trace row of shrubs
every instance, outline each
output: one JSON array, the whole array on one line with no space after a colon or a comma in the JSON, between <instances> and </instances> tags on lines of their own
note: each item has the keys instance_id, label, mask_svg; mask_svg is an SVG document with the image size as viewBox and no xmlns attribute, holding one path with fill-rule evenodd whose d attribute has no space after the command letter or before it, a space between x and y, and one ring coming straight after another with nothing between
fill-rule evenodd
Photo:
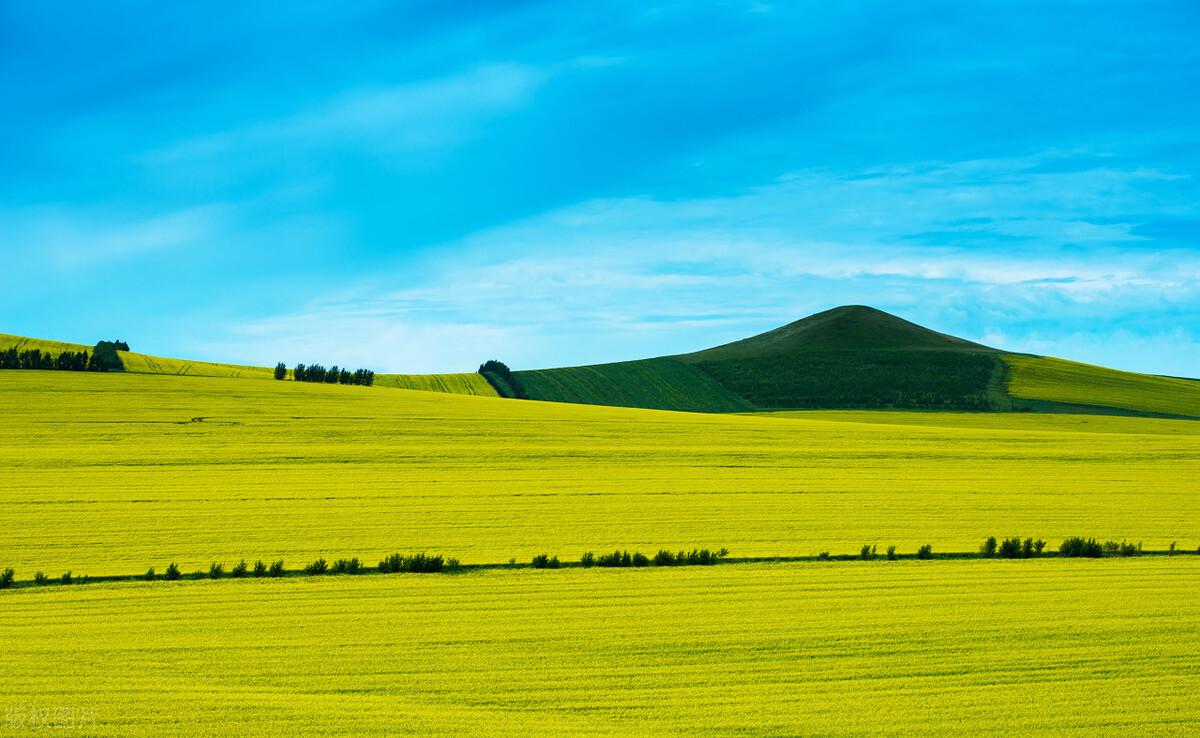
<instances>
[{"instance_id":1,"label":"row of shrubs","mask_svg":"<svg viewBox=\"0 0 1200 738\"><path fill-rule=\"evenodd\" d=\"M706 548L674 552L662 548L652 558L640 552L620 550L598 555L590 551L581 556L579 563L581 567L627 567L713 565L730 555L725 547L715 552ZM382 558L375 570L381 573L439 573L459 570L462 564L456 559L422 553L406 555L395 553ZM1064 540L1059 547L1059 557L1137 556L1143 553L1143 544L1111 540L1100 542L1094 538L1072 537ZM1032 558L1042 555L1047 542L1039 539L1013 537L1000 540L990 536L980 547L982 558ZM243 560L227 571L221 563L211 563L207 578L281 577L286 574L283 560L276 560L270 564L258 559L252 566ZM370 570L357 557L329 562L321 557L302 568L305 575L351 575L365 573ZM88 578L68 571L55 580L38 570L33 579L35 585L44 586L55 582L66 585L86 582ZM140 579L148 581L161 580L174 581L183 578L182 570L172 561L160 576L152 566ZM530 567L540 569L557 569L564 566L557 555L539 554L531 560ZM15 578L14 568L0 570L0 589L11 588ZM861 548L858 558L869 561L879 558L877 546L868 544ZM926 543L917 549L916 559L933 559L932 546ZM895 545L887 547L884 557L888 560L898 559ZM816 558L824 561L833 559L829 551L821 551ZM1166 552L1172 554L1180 552L1173 541ZM193 578L204 577L202 571Z\"/></svg>"},{"instance_id":2,"label":"row of shrubs","mask_svg":"<svg viewBox=\"0 0 1200 738\"><path fill-rule=\"evenodd\" d=\"M1123 540L1119 542L1114 540L1109 540L1102 543L1093 538L1072 537L1064 540L1060 547L1060 555L1067 557L1083 557L1098 558L1106 555L1127 557L1143 554L1142 542L1135 544ZM1169 546L1168 553L1176 553L1176 543L1172 542Z\"/></svg>"},{"instance_id":3,"label":"row of shrubs","mask_svg":"<svg viewBox=\"0 0 1200 738\"><path fill-rule=\"evenodd\" d=\"M293 370L293 380L302 382L369 386L373 385L375 374L372 370L358 369L352 372L347 369L342 369L335 365L327 369L319 364L306 365L298 363ZM285 363L281 362L275 366L274 375L275 380L284 380L287 375L287 369Z\"/></svg>"},{"instance_id":4,"label":"row of shrubs","mask_svg":"<svg viewBox=\"0 0 1200 738\"><path fill-rule=\"evenodd\" d=\"M867 544L862 547L857 558L869 561L879 559L878 549L876 545ZM918 547L916 554L917 559L927 560L933 558L932 546L929 543ZM898 560L899 556L896 550L896 546L893 545L886 548L885 558L890 561ZM819 552L817 559L821 560L832 560L832 556L828 550Z\"/></svg>"},{"instance_id":5,"label":"row of shrubs","mask_svg":"<svg viewBox=\"0 0 1200 738\"><path fill-rule=\"evenodd\" d=\"M999 540L995 537L988 537L980 547L980 555L984 558L1006 558L1010 559L1025 558L1031 558L1041 555L1046 545L1045 541L1040 539L1013 537Z\"/></svg>"}]
</instances>

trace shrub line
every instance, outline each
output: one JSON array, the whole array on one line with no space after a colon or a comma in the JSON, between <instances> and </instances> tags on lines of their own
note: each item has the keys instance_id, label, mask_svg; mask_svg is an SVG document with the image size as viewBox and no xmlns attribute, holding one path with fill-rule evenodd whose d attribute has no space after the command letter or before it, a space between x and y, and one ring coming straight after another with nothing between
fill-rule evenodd
<instances>
[{"instance_id":1,"label":"shrub line","mask_svg":"<svg viewBox=\"0 0 1200 738\"><path fill-rule=\"evenodd\" d=\"M340 559L330 565L323 557L300 568L286 569L281 559L268 566L259 559L251 569L243 559L227 573L223 564L213 562L208 569L184 573L172 561L160 576L153 567L143 574L87 576L66 572L59 578L52 578L39 571L30 580L16 580L13 568L0 569L0 589L143 581L192 581L223 578L358 576L400 573L458 573L495 570L581 568L657 568L681 566L708 566L720 564L793 563L868 561L878 562L932 560L1027 559L1157 557L1200 555L1200 550L1180 550L1173 542L1167 550L1146 550L1139 544L1104 542L1074 537L1064 540L1059 551L1045 551L1038 547L1014 546L1004 549L989 538L977 552L933 552L928 543L913 553L897 553L894 546L889 546L886 555L878 555L874 545L864 546L859 553L835 554L824 551L814 555L730 557L727 550L696 549L674 553L664 549L653 556L621 550L599 555L587 551L578 561L561 561L557 555L539 554L528 564L518 564L513 558L506 563L461 564L457 559L421 554L406 556L395 554L387 556L374 568L363 565L358 558Z\"/></svg>"}]
</instances>

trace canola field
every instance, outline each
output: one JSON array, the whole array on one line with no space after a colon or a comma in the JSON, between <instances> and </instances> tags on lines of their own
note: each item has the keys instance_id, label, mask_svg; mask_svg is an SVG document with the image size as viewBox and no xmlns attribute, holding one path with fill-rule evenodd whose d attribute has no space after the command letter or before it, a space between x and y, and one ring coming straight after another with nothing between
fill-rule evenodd
<instances>
[{"instance_id":1,"label":"canola field","mask_svg":"<svg viewBox=\"0 0 1200 738\"><path fill-rule=\"evenodd\" d=\"M1147 549L1196 548L1200 541L1200 511L1195 480L1200 478L1200 422L1143 418L844 412L759 417L682 413L458 396L391 389L183 376L11 371L0 373L0 469L0 568L13 567L22 581L41 570L48 575L128 575L176 562L186 572L260 558L296 568L317 558L359 557L371 565L390 551L439 553L472 564L523 561L544 551L572 561L588 550L725 547L736 557L850 554L869 543L910 553L928 542L936 551L972 551L989 535L1042 537L1052 546L1074 534L1143 542Z\"/></svg>"},{"instance_id":2,"label":"canola field","mask_svg":"<svg viewBox=\"0 0 1200 738\"><path fill-rule=\"evenodd\" d=\"M1180 556L1136 559L745 564L681 569L492 571L467 574L139 583L15 590L1 593L0 640L6 644L3 698L11 730L21 734L20 719L61 709L87 735L418 735L445 734L543 735L1054 735L1058 736L1195 735L1200 729L1200 597L1200 557Z\"/></svg>"}]
</instances>

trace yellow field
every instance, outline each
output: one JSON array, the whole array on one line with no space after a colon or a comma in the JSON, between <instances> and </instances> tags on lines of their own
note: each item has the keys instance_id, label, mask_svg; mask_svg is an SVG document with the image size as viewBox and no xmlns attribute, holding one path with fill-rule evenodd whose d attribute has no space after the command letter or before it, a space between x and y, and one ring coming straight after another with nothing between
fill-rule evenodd
<instances>
[{"instance_id":1,"label":"yellow field","mask_svg":"<svg viewBox=\"0 0 1200 738\"><path fill-rule=\"evenodd\" d=\"M1007 354L1003 358L1010 368L1008 390L1011 397L1114 407L1146 412L1200 416L1200 381L1122 372L1068 360Z\"/></svg>"},{"instance_id":2,"label":"yellow field","mask_svg":"<svg viewBox=\"0 0 1200 738\"><path fill-rule=\"evenodd\" d=\"M686 569L498 571L453 576L411 575L100 585L0 592L6 709L61 708L85 716L87 735L324 735L484 733L500 735L728 735L733 733L803 735L1195 735L1199 730L1200 559L1189 557L1141 559L732 565Z\"/></svg>"},{"instance_id":3,"label":"yellow field","mask_svg":"<svg viewBox=\"0 0 1200 738\"><path fill-rule=\"evenodd\" d=\"M1140 541L1159 550L1174 540L1193 550L1200 541L1200 513L1194 480L1200 479L1200 422L1132 418L871 413L822 413L798 417L754 417L679 413L532 402L361 387L128 374L11 371L0 373L0 467L5 470L0 510L0 567L13 566L24 580L40 569L49 574L132 574L176 560L187 572L244 558L284 559L293 568L319 557L359 556L372 564L387 552L428 550L476 564L523 560L544 551L575 560L584 550L728 547L735 557L855 552L863 543L971 551L988 535L1041 536L1052 543L1072 534Z\"/></svg>"}]
</instances>

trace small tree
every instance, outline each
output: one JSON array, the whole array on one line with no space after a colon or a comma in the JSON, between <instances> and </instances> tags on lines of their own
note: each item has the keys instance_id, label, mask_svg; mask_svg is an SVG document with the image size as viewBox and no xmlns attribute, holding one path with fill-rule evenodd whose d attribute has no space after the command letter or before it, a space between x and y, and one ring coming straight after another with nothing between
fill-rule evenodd
<instances>
[{"instance_id":1,"label":"small tree","mask_svg":"<svg viewBox=\"0 0 1200 738\"><path fill-rule=\"evenodd\" d=\"M593 552L589 551L581 555L580 563L583 568L590 568L595 566L596 558Z\"/></svg>"},{"instance_id":2,"label":"small tree","mask_svg":"<svg viewBox=\"0 0 1200 738\"><path fill-rule=\"evenodd\" d=\"M897 560L896 551L896 545L891 545L887 547L886 554L887 560L892 561Z\"/></svg>"},{"instance_id":3,"label":"small tree","mask_svg":"<svg viewBox=\"0 0 1200 738\"><path fill-rule=\"evenodd\" d=\"M264 577L267 573L267 565L261 560L257 560L254 565L252 572L254 577Z\"/></svg>"},{"instance_id":4,"label":"small tree","mask_svg":"<svg viewBox=\"0 0 1200 738\"><path fill-rule=\"evenodd\" d=\"M222 577L224 573L223 565L215 562L211 564L208 574L209 578L214 579L218 579Z\"/></svg>"},{"instance_id":5,"label":"small tree","mask_svg":"<svg viewBox=\"0 0 1200 738\"><path fill-rule=\"evenodd\" d=\"M13 584L15 576L15 571L11 568L5 568L0 574L0 589L5 589L10 588Z\"/></svg>"},{"instance_id":6,"label":"small tree","mask_svg":"<svg viewBox=\"0 0 1200 738\"><path fill-rule=\"evenodd\" d=\"M330 573L337 574L360 574L363 568L358 558L355 557L350 559L340 559L335 562Z\"/></svg>"},{"instance_id":7,"label":"small tree","mask_svg":"<svg viewBox=\"0 0 1200 738\"><path fill-rule=\"evenodd\" d=\"M932 548L930 544L920 546L917 552L917 558L923 560L932 559Z\"/></svg>"},{"instance_id":8,"label":"small tree","mask_svg":"<svg viewBox=\"0 0 1200 738\"><path fill-rule=\"evenodd\" d=\"M863 545L860 551L860 558L864 560L873 560L876 556L876 547L871 545Z\"/></svg>"},{"instance_id":9,"label":"small tree","mask_svg":"<svg viewBox=\"0 0 1200 738\"><path fill-rule=\"evenodd\" d=\"M268 571L268 575L271 577L283 577L285 572L283 560L276 560L271 565Z\"/></svg>"},{"instance_id":10,"label":"small tree","mask_svg":"<svg viewBox=\"0 0 1200 738\"><path fill-rule=\"evenodd\" d=\"M150 567L147 571L143 576L143 580L148 581L153 581L156 577L155 567Z\"/></svg>"},{"instance_id":11,"label":"small tree","mask_svg":"<svg viewBox=\"0 0 1200 738\"><path fill-rule=\"evenodd\" d=\"M557 555L551 556L545 553L534 556L531 563L533 568L546 569L558 569L561 565Z\"/></svg>"},{"instance_id":12,"label":"small tree","mask_svg":"<svg viewBox=\"0 0 1200 738\"><path fill-rule=\"evenodd\" d=\"M39 571L35 573L34 580L35 585L40 586L47 586L50 582L50 578L43 572Z\"/></svg>"},{"instance_id":13,"label":"small tree","mask_svg":"<svg viewBox=\"0 0 1200 738\"><path fill-rule=\"evenodd\" d=\"M230 576L236 578L241 578L246 576L249 567L243 558L230 572Z\"/></svg>"},{"instance_id":14,"label":"small tree","mask_svg":"<svg viewBox=\"0 0 1200 738\"><path fill-rule=\"evenodd\" d=\"M993 536L985 540L980 549L981 556L985 558L990 558L996 555L995 554L997 549L997 539Z\"/></svg>"},{"instance_id":15,"label":"small tree","mask_svg":"<svg viewBox=\"0 0 1200 738\"><path fill-rule=\"evenodd\" d=\"M1103 555L1103 548L1101 544L1093 538L1072 537L1064 540L1060 546L1060 554L1065 557L1083 557L1098 558Z\"/></svg>"},{"instance_id":16,"label":"small tree","mask_svg":"<svg viewBox=\"0 0 1200 738\"><path fill-rule=\"evenodd\" d=\"M287 374L287 370L286 366L283 362L279 362L276 366L274 370L274 380L284 380Z\"/></svg>"},{"instance_id":17,"label":"small tree","mask_svg":"<svg viewBox=\"0 0 1200 738\"><path fill-rule=\"evenodd\" d=\"M164 578L169 581L179 580L181 576L180 568L173 562L167 566L164 574Z\"/></svg>"},{"instance_id":18,"label":"small tree","mask_svg":"<svg viewBox=\"0 0 1200 738\"><path fill-rule=\"evenodd\" d=\"M328 569L328 564L324 558L320 558L306 566L304 570L307 575L322 575L326 573Z\"/></svg>"},{"instance_id":19,"label":"small tree","mask_svg":"<svg viewBox=\"0 0 1200 738\"><path fill-rule=\"evenodd\" d=\"M1019 538L1014 537L1012 538L1005 538L1000 544L997 552L1000 557L1011 559L1021 557L1021 542Z\"/></svg>"}]
</instances>

